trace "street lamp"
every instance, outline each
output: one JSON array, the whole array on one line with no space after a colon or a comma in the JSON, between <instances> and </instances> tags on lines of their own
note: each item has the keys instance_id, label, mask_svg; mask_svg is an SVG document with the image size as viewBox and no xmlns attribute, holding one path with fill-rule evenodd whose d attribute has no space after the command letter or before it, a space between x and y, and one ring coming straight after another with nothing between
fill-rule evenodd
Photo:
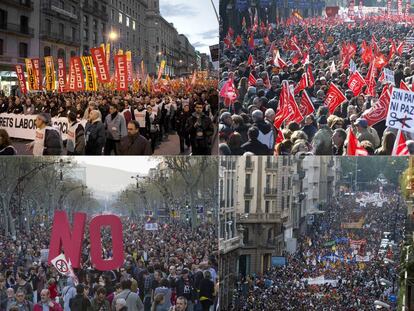
<instances>
[{"instance_id":1,"label":"street lamp","mask_svg":"<svg viewBox=\"0 0 414 311\"><path fill-rule=\"evenodd\" d=\"M118 36L118 34L116 32L112 31L111 31L108 36L108 37L110 41L114 41L117 40Z\"/></svg>"}]
</instances>

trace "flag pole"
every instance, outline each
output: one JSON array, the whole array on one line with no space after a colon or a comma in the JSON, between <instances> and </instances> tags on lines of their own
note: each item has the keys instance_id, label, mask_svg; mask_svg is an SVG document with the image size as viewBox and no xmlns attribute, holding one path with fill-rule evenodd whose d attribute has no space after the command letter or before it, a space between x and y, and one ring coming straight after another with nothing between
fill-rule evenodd
<instances>
[{"instance_id":1,"label":"flag pole","mask_svg":"<svg viewBox=\"0 0 414 311\"><path fill-rule=\"evenodd\" d=\"M211 3L215 12L216 17L218 22L219 22L219 17L215 6L213 0L211 0Z\"/></svg>"}]
</instances>

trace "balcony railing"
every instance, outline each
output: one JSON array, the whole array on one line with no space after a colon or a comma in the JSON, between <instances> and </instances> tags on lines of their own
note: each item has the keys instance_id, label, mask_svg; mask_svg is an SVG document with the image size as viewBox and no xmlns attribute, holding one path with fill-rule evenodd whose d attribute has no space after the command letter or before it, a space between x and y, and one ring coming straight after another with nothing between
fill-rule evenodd
<instances>
[{"instance_id":1,"label":"balcony railing","mask_svg":"<svg viewBox=\"0 0 414 311\"><path fill-rule=\"evenodd\" d=\"M279 213L253 213L249 214L245 214L240 216L239 221L242 223L247 223L266 222L281 222L281 214Z\"/></svg>"},{"instance_id":2,"label":"balcony railing","mask_svg":"<svg viewBox=\"0 0 414 311\"><path fill-rule=\"evenodd\" d=\"M254 192L254 188L250 187L245 187L244 195L247 196L253 196Z\"/></svg>"},{"instance_id":3,"label":"balcony railing","mask_svg":"<svg viewBox=\"0 0 414 311\"><path fill-rule=\"evenodd\" d=\"M266 161L265 169L266 168L268 170L276 170L278 169L278 165L277 162Z\"/></svg>"},{"instance_id":4,"label":"balcony railing","mask_svg":"<svg viewBox=\"0 0 414 311\"><path fill-rule=\"evenodd\" d=\"M20 0L2 0L1 3L12 5L20 9L24 9L32 11L34 9L34 5L33 1L26 0L28 1Z\"/></svg>"},{"instance_id":5,"label":"balcony railing","mask_svg":"<svg viewBox=\"0 0 414 311\"><path fill-rule=\"evenodd\" d=\"M34 30L33 28L20 25L11 23L1 23L0 21L0 31L5 31L14 33L20 35L24 35L32 37L34 36Z\"/></svg>"},{"instance_id":6,"label":"balcony railing","mask_svg":"<svg viewBox=\"0 0 414 311\"><path fill-rule=\"evenodd\" d=\"M277 194L277 188L273 188L265 187L264 190L264 195L269 196L276 196Z\"/></svg>"},{"instance_id":7,"label":"balcony railing","mask_svg":"<svg viewBox=\"0 0 414 311\"><path fill-rule=\"evenodd\" d=\"M77 38L73 38L70 36L63 36L59 34L54 32L42 31L40 35L40 37L42 40L46 40L51 41L58 43L62 43L68 45L76 46L80 46L80 43L78 39Z\"/></svg>"}]
</instances>

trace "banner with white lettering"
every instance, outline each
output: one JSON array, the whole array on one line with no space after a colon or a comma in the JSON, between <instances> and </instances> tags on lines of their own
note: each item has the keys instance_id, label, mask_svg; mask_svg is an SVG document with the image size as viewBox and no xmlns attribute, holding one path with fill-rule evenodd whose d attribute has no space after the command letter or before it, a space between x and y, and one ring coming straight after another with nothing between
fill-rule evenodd
<instances>
[{"instance_id":1,"label":"banner with white lettering","mask_svg":"<svg viewBox=\"0 0 414 311\"><path fill-rule=\"evenodd\" d=\"M84 78L83 76L81 58L79 57L73 57L73 64L75 79L75 91L83 91L84 89Z\"/></svg>"},{"instance_id":2,"label":"banner with white lettering","mask_svg":"<svg viewBox=\"0 0 414 311\"><path fill-rule=\"evenodd\" d=\"M116 75L117 79L116 80L117 86L117 90L122 91L127 91L128 89L128 83L127 60L127 56L125 55L116 55L115 58L115 63Z\"/></svg>"},{"instance_id":3,"label":"banner with white lettering","mask_svg":"<svg viewBox=\"0 0 414 311\"><path fill-rule=\"evenodd\" d=\"M0 129L5 129L8 133L10 137L31 140L35 140L35 136L36 124L35 126L36 115L23 115L3 113L0 116ZM68 120L66 117L61 117L59 118L52 118L51 121L53 126L59 128L62 134L62 139L67 140ZM87 120L81 120L80 123L85 127Z\"/></svg>"},{"instance_id":4,"label":"banner with white lettering","mask_svg":"<svg viewBox=\"0 0 414 311\"><path fill-rule=\"evenodd\" d=\"M386 68L382 69L384 70L384 80L389 83L391 83L394 87L395 85L394 72L391 70Z\"/></svg>"},{"instance_id":5,"label":"banner with white lettering","mask_svg":"<svg viewBox=\"0 0 414 311\"><path fill-rule=\"evenodd\" d=\"M156 223L146 223L145 226L145 230L150 231L154 231L158 230L158 224Z\"/></svg>"},{"instance_id":6,"label":"banner with white lettering","mask_svg":"<svg viewBox=\"0 0 414 311\"><path fill-rule=\"evenodd\" d=\"M61 58L58 58L58 91L61 93L65 92L66 82L66 67L65 60Z\"/></svg>"},{"instance_id":7,"label":"banner with white lettering","mask_svg":"<svg viewBox=\"0 0 414 311\"><path fill-rule=\"evenodd\" d=\"M22 65L16 65L16 74L18 78L20 89L22 93L23 94L27 94L27 91L26 82L24 74L23 67Z\"/></svg>"},{"instance_id":8,"label":"banner with white lettering","mask_svg":"<svg viewBox=\"0 0 414 311\"><path fill-rule=\"evenodd\" d=\"M91 53L96 70L97 77L101 83L109 83L110 81L110 76L108 67L107 63L105 59L105 53L103 47L98 47L100 48L93 48L91 49Z\"/></svg>"},{"instance_id":9,"label":"banner with white lettering","mask_svg":"<svg viewBox=\"0 0 414 311\"><path fill-rule=\"evenodd\" d=\"M401 89L393 88L391 96L389 108L387 117L386 122L386 126L393 128L402 130L410 132L414 132L414 93L412 92Z\"/></svg>"}]
</instances>

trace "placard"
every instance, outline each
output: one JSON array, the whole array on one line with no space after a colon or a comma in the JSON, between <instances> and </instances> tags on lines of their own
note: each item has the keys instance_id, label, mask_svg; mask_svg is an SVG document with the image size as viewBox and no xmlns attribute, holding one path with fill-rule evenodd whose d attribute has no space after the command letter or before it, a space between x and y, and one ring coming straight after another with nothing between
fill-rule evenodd
<instances>
[{"instance_id":1,"label":"placard","mask_svg":"<svg viewBox=\"0 0 414 311\"><path fill-rule=\"evenodd\" d=\"M387 116L386 121L386 126L393 128L402 130L410 132L414 132L414 93L409 91L393 88L391 95L389 107Z\"/></svg>"}]
</instances>

